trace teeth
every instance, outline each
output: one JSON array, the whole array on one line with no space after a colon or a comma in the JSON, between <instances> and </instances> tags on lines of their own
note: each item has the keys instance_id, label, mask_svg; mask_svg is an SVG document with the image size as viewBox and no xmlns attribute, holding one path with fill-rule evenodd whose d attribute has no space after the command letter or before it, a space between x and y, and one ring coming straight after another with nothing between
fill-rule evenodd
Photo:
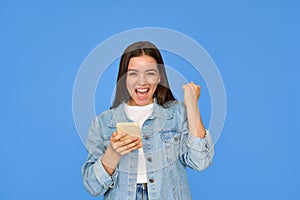
<instances>
[{"instance_id":1,"label":"teeth","mask_svg":"<svg viewBox=\"0 0 300 200\"><path fill-rule=\"evenodd\" d=\"M143 93L143 92L147 92L148 89L137 89L137 91Z\"/></svg>"}]
</instances>

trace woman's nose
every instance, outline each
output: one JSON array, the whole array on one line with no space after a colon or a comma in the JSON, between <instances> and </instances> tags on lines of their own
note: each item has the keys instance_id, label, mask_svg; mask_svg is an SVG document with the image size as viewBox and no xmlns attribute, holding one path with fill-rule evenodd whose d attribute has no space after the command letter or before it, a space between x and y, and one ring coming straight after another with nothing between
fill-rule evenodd
<instances>
[{"instance_id":1,"label":"woman's nose","mask_svg":"<svg viewBox=\"0 0 300 200\"><path fill-rule=\"evenodd\" d=\"M146 76L145 78L144 74L140 73L142 74L139 74L138 79L138 83L141 85L143 85L147 83Z\"/></svg>"}]
</instances>

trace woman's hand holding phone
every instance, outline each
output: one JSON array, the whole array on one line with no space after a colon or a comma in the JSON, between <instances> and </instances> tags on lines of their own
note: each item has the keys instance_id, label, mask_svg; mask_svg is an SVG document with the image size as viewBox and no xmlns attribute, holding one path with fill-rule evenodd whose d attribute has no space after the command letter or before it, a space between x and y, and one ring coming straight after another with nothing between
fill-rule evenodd
<instances>
[{"instance_id":1,"label":"woman's hand holding phone","mask_svg":"<svg viewBox=\"0 0 300 200\"><path fill-rule=\"evenodd\" d=\"M107 149L102 158L101 161L105 169L109 175L112 175L120 160L121 156L125 155L131 152L132 151L142 147L142 143L141 138L133 136L128 137L127 133L122 132L122 133L115 132L111 135L110 140L110 145ZM127 136L128 138L126 139Z\"/></svg>"},{"instance_id":2,"label":"woman's hand holding phone","mask_svg":"<svg viewBox=\"0 0 300 200\"><path fill-rule=\"evenodd\" d=\"M128 134L123 132L122 133L114 132L111 137L110 140L110 145L113 151L120 155L120 156L125 155L132 151L142 147L142 143L140 138L135 136L132 136L128 137Z\"/></svg>"}]
</instances>

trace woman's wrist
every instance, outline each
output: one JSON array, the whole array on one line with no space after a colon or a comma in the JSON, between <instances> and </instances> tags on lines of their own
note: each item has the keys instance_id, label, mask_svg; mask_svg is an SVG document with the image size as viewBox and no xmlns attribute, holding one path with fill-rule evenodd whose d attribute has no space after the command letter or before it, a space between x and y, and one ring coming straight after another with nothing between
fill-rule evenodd
<instances>
[{"instance_id":1,"label":"woman's wrist","mask_svg":"<svg viewBox=\"0 0 300 200\"><path fill-rule=\"evenodd\" d=\"M198 134L199 138L204 139L205 138L207 133L206 134L206 130L207 129L203 128L198 130Z\"/></svg>"},{"instance_id":2,"label":"woman's wrist","mask_svg":"<svg viewBox=\"0 0 300 200\"><path fill-rule=\"evenodd\" d=\"M121 157L118 153L117 153L109 146L106 151L103 155L101 161L102 164L107 172L111 175L112 175L118 164Z\"/></svg>"},{"instance_id":3,"label":"woman's wrist","mask_svg":"<svg viewBox=\"0 0 300 200\"><path fill-rule=\"evenodd\" d=\"M187 109L198 109L198 101L185 101L184 103Z\"/></svg>"}]
</instances>

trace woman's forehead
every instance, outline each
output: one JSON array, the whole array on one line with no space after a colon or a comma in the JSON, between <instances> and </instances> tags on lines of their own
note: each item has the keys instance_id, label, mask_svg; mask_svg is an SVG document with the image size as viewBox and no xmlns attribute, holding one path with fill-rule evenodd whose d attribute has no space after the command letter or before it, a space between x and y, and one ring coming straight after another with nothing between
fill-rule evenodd
<instances>
[{"instance_id":1,"label":"woman's forehead","mask_svg":"<svg viewBox=\"0 0 300 200\"><path fill-rule=\"evenodd\" d=\"M143 56L133 57L129 60L128 69L133 69L133 68L137 69L139 68L141 69L146 67L147 68L157 68L157 64L156 60L152 57L147 55L141 55Z\"/></svg>"}]
</instances>

